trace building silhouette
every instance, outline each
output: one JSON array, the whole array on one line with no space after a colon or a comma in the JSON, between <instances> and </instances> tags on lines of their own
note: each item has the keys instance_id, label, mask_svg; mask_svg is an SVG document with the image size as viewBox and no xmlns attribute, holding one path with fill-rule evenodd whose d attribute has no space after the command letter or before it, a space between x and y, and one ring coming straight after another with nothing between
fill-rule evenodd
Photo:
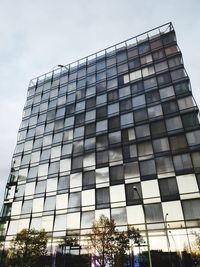
<instances>
[{"instance_id":1,"label":"building silhouette","mask_svg":"<svg viewBox=\"0 0 200 267\"><path fill-rule=\"evenodd\" d=\"M1 227L5 242L5 248L9 246L10 240L23 228L45 229L49 236L49 251L54 254L59 250L58 246L67 234L77 236L80 245L84 244L85 236L91 227L93 221L103 214L114 219L118 228L124 230L130 225L138 228L145 237L145 215L147 224L150 246L152 250L174 251L183 250L185 246L190 247L194 239L194 232L199 229L200 217L200 135L199 110L192 95L189 78L183 64L182 55L177 43L173 25L168 23L65 66L61 65L51 72L31 80L29 87L16 147L12 160L11 170L7 184L1 218Z\"/></svg>"}]
</instances>

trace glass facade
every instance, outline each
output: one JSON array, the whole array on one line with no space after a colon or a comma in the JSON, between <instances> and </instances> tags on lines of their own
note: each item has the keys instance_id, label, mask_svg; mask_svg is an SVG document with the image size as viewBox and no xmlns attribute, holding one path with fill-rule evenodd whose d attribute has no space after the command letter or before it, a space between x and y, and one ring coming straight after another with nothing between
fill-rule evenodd
<instances>
[{"instance_id":1,"label":"glass facade","mask_svg":"<svg viewBox=\"0 0 200 267\"><path fill-rule=\"evenodd\" d=\"M200 134L199 111L193 98L188 77L183 64L182 55L177 44L174 30L172 24L167 24L78 61L55 70L31 81L29 87L16 147L12 161L11 172L7 184L1 222L4 228L5 241L9 242L17 232L24 228L45 229L48 233L51 252L55 252L66 232L79 235L79 243L84 245L85 234L90 230L93 221L102 214L114 218L118 228L125 230L129 225L139 228L145 239L144 215L146 217L151 249L167 250L169 238L171 251L181 250L194 239L193 232L199 228L200 218ZM139 196L134 189L138 188Z\"/></svg>"}]
</instances>

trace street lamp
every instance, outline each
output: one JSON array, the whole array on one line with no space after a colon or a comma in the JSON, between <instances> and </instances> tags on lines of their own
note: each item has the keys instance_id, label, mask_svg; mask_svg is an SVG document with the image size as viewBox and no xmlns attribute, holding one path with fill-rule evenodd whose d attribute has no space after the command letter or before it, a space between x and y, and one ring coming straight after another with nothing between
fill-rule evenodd
<instances>
[{"instance_id":1,"label":"street lamp","mask_svg":"<svg viewBox=\"0 0 200 267\"><path fill-rule=\"evenodd\" d=\"M58 64L57 67L64 68L66 68L67 71L69 69L65 66L61 64Z\"/></svg>"},{"instance_id":2,"label":"street lamp","mask_svg":"<svg viewBox=\"0 0 200 267\"><path fill-rule=\"evenodd\" d=\"M148 231L147 224L146 213L143 201L141 196L136 186L133 187L133 188L136 192L138 196L140 201L141 201L142 205L143 212L144 214L145 230L147 241L148 254L149 262L149 267L152 267L152 263L150 249L150 245Z\"/></svg>"},{"instance_id":3,"label":"street lamp","mask_svg":"<svg viewBox=\"0 0 200 267\"><path fill-rule=\"evenodd\" d=\"M164 223L166 235L167 240L168 252L170 252L171 251L170 246L169 238L168 234L167 223L167 219L168 213L166 213L165 216Z\"/></svg>"},{"instance_id":4,"label":"street lamp","mask_svg":"<svg viewBox=\"0 0 200 267\"><path fill-rule=\"evenodd\" d=\"M165 230L167 241L168 252L169 258L169 262L172 266L171 252L170 243L168 233L167 223L167 219L168 213L165 214L164 223Z\"/></svg>"}]
</instances>

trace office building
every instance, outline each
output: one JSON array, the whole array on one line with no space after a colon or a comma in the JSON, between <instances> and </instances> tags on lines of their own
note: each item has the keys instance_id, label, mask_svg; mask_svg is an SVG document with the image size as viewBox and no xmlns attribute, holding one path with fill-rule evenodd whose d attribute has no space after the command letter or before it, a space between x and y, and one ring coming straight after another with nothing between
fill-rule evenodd
<instances>
[{"instance_id":1,"label":"office building","mask_svg":"<svg viewBox=\"0 0 200 267\"><path fill-rule=\"evenodd\" d=\"M49 250L55 253L66 233L79 236L80 244L84 244L84 236L90 229L93 221L102 214L114 218L118 229L127 229L128 224L138 228L145 237L145 224L143 207L145 210L151 250L176 251L183 250L185 246L190 247L194 239L194 232L198 231L200 222L200 134L199 111L192 94L189 78L183 64L182 54L177 44L175 32L172 24L168 23L65 66L61 65L51 72L31 80L18 137L16 148L13 156L11 170L7 185L1 220L7 246L12 238L23 228L45 229L49 236Z\"/></svg>"}]
</instances>

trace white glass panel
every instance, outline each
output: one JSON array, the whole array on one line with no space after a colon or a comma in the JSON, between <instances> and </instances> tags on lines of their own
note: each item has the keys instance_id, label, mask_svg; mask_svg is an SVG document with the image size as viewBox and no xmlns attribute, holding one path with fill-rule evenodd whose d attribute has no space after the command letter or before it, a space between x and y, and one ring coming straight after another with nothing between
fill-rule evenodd
<instances>
[{"instance_id":1,"label":"white glass panel","mask_svg":"<svg viewBox=\"0 0 200 267\"><path fill-rule=\"evenodd\" d=\"M114 186L110 186L110 196L111 202L113 205L113 202L120 202L125 201L125 192L124 185L118 185ZM119 203L120 205L122 204L120 203Z\"/></svg>"},{"instance_id":2,"label":"white glass panel","mask_svg":"<svg viewBox=\"0 0 200 267\"><path fill-rule=\"evenodd\" d=\"M93 189L89 190L83 190L82 193L82 206L84 209L85 211L85 208L90 209L89 205L90 206L95 205L95 190Z\"/></svg>"},{"instance_id":3,"label":"white glass panel","mask_svg":"<svg viewBox=\"0 0 200 267\"><path fill-rule=\"evenodd\" d=\"M181 203L180 201L170 201L166 202L162 202L163 212L164 215L168 222L169 221L183 220L183 214L182 210ZM168 214L167 216L166 218L166 214Z\"/></svg>"},{"instance_id":4,"label":"white glass panel","mask_svg":"<svg viewBox=\"0 0 200 267\"><path fill-rule=\"evenodd\" d=\"M88 154L84 156L83 162L83 166L85 167L94 166L95 164L95 153L90 153L92 154Z\"/></svg>"},{"instance_id":5,"label":"white glass panel","mask_svg":"<svg viewBox=\"0 0 200 267\"><path fill-rule=\"evenodd\" d=\"M180 194L188 193L197 192L199 191L195 175L193 174L189 174L187 175L183 175L175 177L177 178L177 181L179 189Z\"/></svg>"},{"instance_id":6,"label":"white glass panel","mask_svg":"<svg viewBox=\"0 0 200 267\"><path fill-rule=\"evenodd\" d=\"M56 210L63 209L67 209L68 203L68 194L59 194L61 195L57 195L56 198Z\"/></svg>"},{"instance_id":7,"label":"white glass panel","mask_svg":"<svg viewBox=\"0 0 200 267\"><path fill-rule=\"evenodd\" d=\"M60 172L69 171L71 168L71 159L70 158L66 159L60 160Z\"/></svg>"},{"instance_id":8,"label":"white glass panel","mask_svg":"<svg viewBox=\"0 0 200 267\"><path fill-rule=\"evenodd\" d=\"M132 72L130 74L130 81L131 81L141 78L142 76L141 70L136 70L138 71Z\"/></svg>"},{"instance_id":9,"label":"white glass panel","mask_svg":"<svg viewBox=\"0 0 200 267\"><path fill-rule=\"evenodd\" d=\"M32 183L27 183L25 189L25 194L26 196L31 195L33 195L35 190L35 182L30 182Z\"/></svg>"},{"instance_id":10,"label":"white glass panel","mask_svg":"<svg viewBox=\"0 0 200 267\"><path fill-rule=\"evenodd\" d=\"M66 230L67 219L67 215L65 214L63 215L56 215L54 227L54 231L59 231Z\"/></svg>"},{"instance_id":11,"label":"white glass panel","mask_svg":"<svg viewBox=\"0 0 200 267\"><path fill-rule=\"evenodd\" d=\"M130 206L126 207L127 211L127 223L130 224L139 224L144 223L144 215L142 205L137 205L133 206Z\"/></svg>"},{"instance_id":12,"label":"white glass panel","mask_svg":"<svg viewBox=\"0 0 200 267\"><path fill-rule=\"evenodd\" d=\"M53 222L54 216L46 216L42 217L42 228L46 230L44 231L48 231L46 232L51 231L52 231L53 226Z\"/></svg>"},{"instance_id":13,"label":"white glass panel","mask_svg":"<svg viewBox=\"0 0 200 267\"><path fill-rule=\"evenodd\" d=\"M44 198L35 198L33 201L33 213L36 212L42 212L43 210Z\"/></svg>"},{"instance_id":14,"label":"white glass panel","mask_svg":"<svg viewBox=\"0 0 200 267\"><path fill-rule=\"evenodd\" d=\"M156 180L153 180L149 181L145 181L141 182L142 191L144 199L145 198L149 198L158 197L160 195L159 192L158 181Z\"/></svg>"},{"instance_id":15,"label":"white glass panel","mask_svg":"<svg viewBox=\"0 0 200 267\"><path fill-rule=\"evenodd\" d=\"M79 229L80 227L80 213L78 212L74 213L71 213L67 214L67 229Z\"/></svg>"},{"instance_id":16,"label":"white glass panel","mask_svg":"<svg viewBox=\"0 0 200 267\"><path fill-rule=\"evenodd\" d=\"M52 178L54 179L47 179L47 187L46 191L49 192L58 190L57 189L57 178Z\"/></svg>"},{"instance_id":17,"label":"white glass panel","mask_svg":"<svg viewBox=\"0 0 200 267\"><path fill-rule=\"evenodd\" d=\"M13 202L12 206L11 215L11 216L15 215L19 215L21 211L22 203L22 201L16 201L18 202Z\"/></svg>"},{"instance_id":18,"label":"white glass panel","mask_svg":"<svg viewBox=\"0 0 200 267\"><path fill-rule=\"evenodd\" d=\"M17 234L18 230L18 226L19 222L18 220L11 220L9 226L8 230L7 235L13 235Z\"/></svg>"},{"instance_id":19,"label":"white glass panel","mask_svg":"<svg viewBox=\"0 0 200 267\"><path fill-rule=\"evenodd\" d=\"M73 173L75 174L71 174L70 177L70 188L72 189L77 188L82 186L82 173Z\"/></svg>"},{"instance_id":20,"label":"white glass panel","mask_svg":"<svg viewBox=\"0 0 200 267\"><path fill-rule=\"evenodd\" d=\"M29 223L30 219L29 218L27 219L21 219L19 220L18 231L19 232L23 229L28 229L29 227Z\"/></svg>"}]
</instances>

